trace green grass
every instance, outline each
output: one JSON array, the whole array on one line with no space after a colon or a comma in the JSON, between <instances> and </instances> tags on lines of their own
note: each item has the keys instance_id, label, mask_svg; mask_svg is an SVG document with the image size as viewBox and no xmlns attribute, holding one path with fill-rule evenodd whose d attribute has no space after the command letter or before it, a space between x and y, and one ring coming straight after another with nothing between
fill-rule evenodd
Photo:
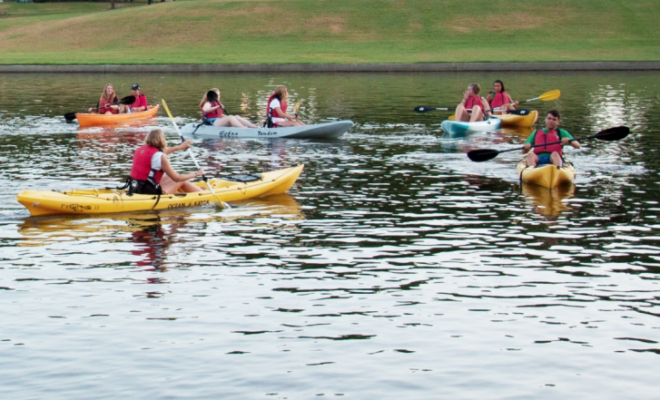
<instances>
[{"instance_id":1,"label":"green grass","mask_svg":"<svg viewBox=\"0 0 660 400\"><path fill-rule=\"evenodd\" d=\"M468 2L453 0L202 0L146 4L146 0L133 3L123 3L121 8L109 11L109 3L44 3L34 4L0 3L0 14L7 12L8 16L0 18L0 64L224 64L249 63L369 63L556 61L660 61L660 2L653 0L555 0L473 0Z\"/></svg>"}]
</instances>

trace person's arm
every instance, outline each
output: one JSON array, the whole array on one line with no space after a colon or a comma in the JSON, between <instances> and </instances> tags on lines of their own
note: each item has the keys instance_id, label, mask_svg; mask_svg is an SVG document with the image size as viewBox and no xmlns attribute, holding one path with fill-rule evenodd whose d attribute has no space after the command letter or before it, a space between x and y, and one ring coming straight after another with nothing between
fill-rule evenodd
<instances>
[{"instance_id":1,"label":"person's arm","mask_svg":"<svg viewBox=\"0 0 660 400\"><path fill-rule=\"evenodd\" d=\"M171 154L177 151L189 149L187 148L192 147L193 140L191 139L187 139L187 140L180 144L176 146L167 148L166 154Z\"/></svg>"},{"instance_id":2,"label":"person's arm","mask_svg":"<svg viewBox=\"0 0 660 400\"><path fill-rule=\"evenodd\" d=\"M215 106L211 106L211 104L210 102L206 102L203 107L203 111L206 113L216 110L220 108L223 108L222 105Z\"/></svg>"},{"instance_id":3,"label":"person's arm","mask_svg":"<svg viewBox=\"0 0 660 400\"><path fill-rule=\"evenodd\" d=\"M161 157L161 168L173 181L178 183L192 179L198 176L201 176L205 174L205 171L201 169L195 172L186 174L178 174L172 167L169 162L167 155L163 154Z\"/></svg>"},{"instance_id":4,"label":"person's arm","mask_svg":"<svg viewBox=\"0 0 660 400\"><path fill-rule=\"evenodd\" d=\"M530 151L532 145L534 141L534 138L536 133L534 132L528 137L523 146L523 148L522 153L524 154Z\"/></svg>"},{"instance_id":5,"label":"person's arm","mask_svg":"<svg viewBox=\"0 0 660 400\"><path fill-rule=\"evenodd\" d=\"M572 147L576 148L577 149L581 148L581 146L579 142L575 140L574 139L571 134L566 131L562 130L561 129L561 134L562 140L561 138L562 145L567 145L570 143Z\"/></svg>"},{"instance_id":6,"label":"person's arm","mask_svg":"<svg viewBox=\"0 0 660 400\"><path fill-rule=\"evenodd\" d=\"M296 119L287 113L283 112L279 106L275 108L275 110L280 116L281 117L292 121Z\"/></svg>"}]
</instances>

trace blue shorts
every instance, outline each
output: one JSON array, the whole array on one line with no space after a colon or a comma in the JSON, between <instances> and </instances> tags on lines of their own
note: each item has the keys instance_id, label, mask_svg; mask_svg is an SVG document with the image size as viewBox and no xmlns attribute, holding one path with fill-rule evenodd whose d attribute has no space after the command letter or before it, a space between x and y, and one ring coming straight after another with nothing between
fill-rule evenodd
<instances>
[{"instance_id":1,"label":"blue shorts","mask_svg":"<svg viewBox=\"0 0 660 400\"><path fill-rule=\"evenodd\" d=\"M550 161L551 156L550 154L546 154L544 155L539 155L538 157L538 161L539 159L537 166L548 164L552 163ZM560 156L560 157L562 161L562 166L564 165L564 161L563 157Z\"/></svg>"},{"instance_id":2,"label":"blue shorts","mask_svg":"<svg viewBox=\"0 0 660 400\"><path fill-rule=\"evenodd\" d=\"M538 165L550 164L550 157L552 157L548 154L549 155L539 155L538 158Z\"/></svg>"},{"instance_id":3,"label":"blue shorts","mask_svg":"<svg viewBox=\"0 0 660 400\"><path fill-rule=\"evenodd\" d=\"M219 118L207 118L206 120L212 124Z\"/></svg>"}]
</instances>

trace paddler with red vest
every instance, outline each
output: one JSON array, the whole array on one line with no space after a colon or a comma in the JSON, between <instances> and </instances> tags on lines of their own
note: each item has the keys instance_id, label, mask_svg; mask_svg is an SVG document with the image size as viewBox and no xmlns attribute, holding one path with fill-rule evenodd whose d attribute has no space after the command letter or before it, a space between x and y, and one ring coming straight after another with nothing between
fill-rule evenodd
<instances>
[{"instance_id":1,"label":"paddler with red vest","mask_svg":"<svg viewBox=\"0 0 660 400\"><path fill-rule=\"evenodd\" d=\"M87 111L91 113L108 114L115 114L119 113L119 101L118 97L115 92L112 84L108 83L105 87L96 108L91 108Z\"/></svg>"},{"instance_id":2,"label":"paddler with red vest","mask_svg":"<svg viewBox=\"0 0 660 400\"><path fill-rule=\"evenodd\" d=\"M487 100L479 95L480 91L480 85L476 83L471 83L468 88L464 93L463 99L456 109L455 118L456 121L473 122L484 120L484 115L491 115L491 109Z\"/></svg>"},{"instance_id":3,"label":"paddler with red vest","mask_svg":"<svg viewBox=\"0 0 660 400\"><path fill-rule=\"evenodd\" d=\"M506 114L507 111L513 111L519 103L512 100L511 96L507 93L505 89L504 84L501 80L495 80L493 86L493 92L491 92L487 95L486 99L489 103L491 110L493 110L495 114Z\"/></svg>"},{"instance_id":4,"label":"paddler with red vest","mask_svg":"<svg viewBox=\"0 0 660 400\"><path fill-rule=\"evenodd\" d=\"M533 167L546 164L552 164L560 168L564 163L562 147L570 143L573 147L577 149L581 147L580 143L574 139L570 133L564 130L559 128L560 120L560 113L556 110L549 110L545 122L545 128L538 130L530 135L523 146L523 154L527 153L526 160L528 167ZM544 146L545 143L560 142L560 143ZM539 146L533 148L533 151L529 151L532 145Z\"/></svg>"},{"instance_id":5,"label":"paddler with red vest","mask_svg":"<svg viewBox=\"0 0 660 400\"><path fill-rule=\"evenodd\" d=\"M138 148L134 153L129 185L129 192L140 194L172 194L180 190L186 192L193 192L202 191L203 189L189 182L189 179L205 175L205 171L201 169L193 173L179 174L174 170L169 161L167 155L180 150L186 150L191 146L192 140L188 140L175 147L168 148L164 133L159 129L154 129L147 135L144 146Z\"/></svg>"},{"instance_id":6,"label":"paddler with red vest","mask_svg":"<svg viewBox=\"0 0 660 400\"><path fill-rule=\"evenodd\" d=\"M286 86L280 84L270 96L267 101L266 126L269 127L279 127L306 126L302 121L298 120L297 115L292 116L287 113L287 105L288 91Z\"/></svg>"},{"instance_id":7,"label":"paddler with red vest","mask_svg":"<svg viewBox=\"0 0 660 400\"><path fill-rule=\"evenodd\" d=\"M214 88L206 92L200 103L200 108L204 122L220 127L229 127L227 126L242 128L257 128L257 126L246 119L235 115L224 115L222 111L225 111L224 106L220 101L221 93L219 89Z\"/></svg>"}]
</instances>

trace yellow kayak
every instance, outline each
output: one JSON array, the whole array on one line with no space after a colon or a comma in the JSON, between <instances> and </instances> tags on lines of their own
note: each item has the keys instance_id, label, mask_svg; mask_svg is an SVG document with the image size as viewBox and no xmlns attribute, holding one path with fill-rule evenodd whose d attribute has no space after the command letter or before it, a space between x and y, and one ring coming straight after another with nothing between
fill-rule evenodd
<instances>
[{"instance_id":1,"label":"yellow kayak","mask_svg":"<svg viewBox=\"0 0 660 400\"><path fill-rule=\"evenodd\" d=\"M524 158L518 163L517 168L518 173L521 182L531 183L548 188L554 188L561 185L571 184L574 180L576 172L574 167L571 162L566 161L561 169L551 163L536 167L528 167Z\"/></svg>"},{"instance_id":2,"label":"yellow kayak","mask_svg":"<svg viewBox=\"0 0 660 400\"><path fill-rule=\"evenodd\" d=\"M538 118L538 110L532 110L529 114L525 115L508 114L500 115L495 115L495 117L500 118L502 127L512 126L525 127L529 128L533 126L536 122Z\"/></svg>"},{"instance_id":3,"label":"yellow kayak","mask_svg":"<svg viewBox=\"0 0 660 400\"><path fill-rule=\"evenodd\" d=\"M261 179L248 182L239 182L228 180L208 180L215 192L215 197L210 191L206 190L200 192L188 193L165 194L160 196L134 194L129 196L126 190L109 188L99 189L88 189L64 191L23 191L17 195L17 201L27 208L32 216L63 214L100 214L151 210L156 211L187 207L195 207L217 203L216 197L221 201L228 202L248 199L259 196L284 193L293 185L303 170L303 164L294 167L257 174ZM194 183L200 187L207 187L203 181Z\"/></svg>"},{"instance_id":4,"label":"yellow kayak","mask_svg":"<svg viewBox=\"0 0 660 400\"><path fill-rule=\"evenodd\" d=\"M75 115L81 127L118 124L123 123L127 123L138 120L156 117L160 105L155 106L149 106L147 110L139 112L135 112L124 114L104 114L82 113L76 113Z\"/></svg>"}]
</instances>

